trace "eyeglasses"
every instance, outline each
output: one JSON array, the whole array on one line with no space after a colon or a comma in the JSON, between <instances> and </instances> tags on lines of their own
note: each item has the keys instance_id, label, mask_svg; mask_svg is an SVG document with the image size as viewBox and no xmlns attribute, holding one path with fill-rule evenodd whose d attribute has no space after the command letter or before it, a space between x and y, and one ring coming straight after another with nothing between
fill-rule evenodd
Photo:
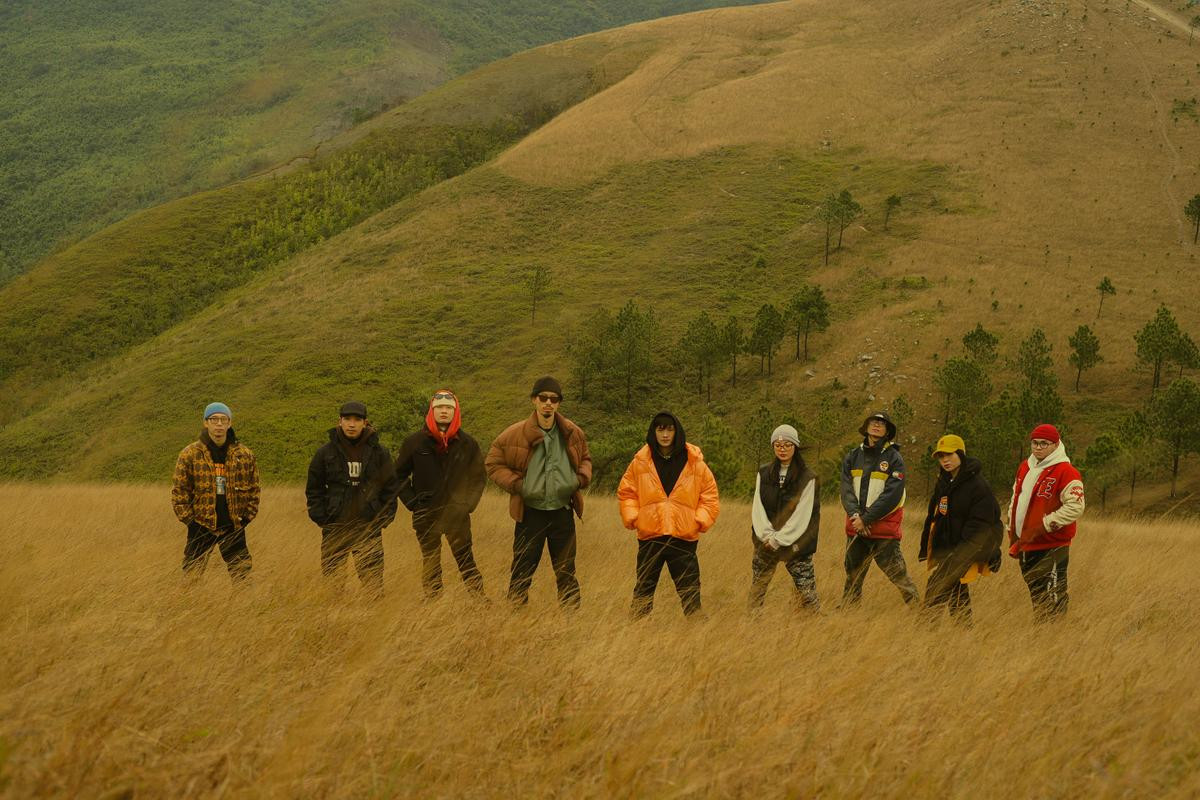
<instances>
[{"instance_id":1,"label":"eyeglasses","mask_svg":"<svg viewBox=\"0 0 1200 800\"><path fill-rule=\"evenodd\" d=\"M452 393L444 392L440 392L433 395L433 400L454 400L455 398Z\"/></svg>"},{"instance_id":2,"label":"eyeglasses","mask_svg":"<svg viewBox=\"0 0 1200 800\"><path fill-rule=\"evenodd\" d=\"M786 449L795 447L794 443L786 440L778 440L774 442L773 441L772 446L777 449Z\"/></svg>"},{"instance_id":3,"label":"eyeglasses","mask_svg":"<svg viewBox=\"0 0 1200 800\"><path fill-rule=\"evenodd\" d=\"M542 403L546 403L557 404L561 402L561 398L556 395L548 394L537 394L536 399Z\"/></svg>"},{"instance_id":4,"label":"eyeglasses","mask_svg":"<svg viewBox=\"0 0 1200 800\"><path fill-rule=\"evenodd\" d=\"M231 420L230 418L222 415L214 415L209 417L208 417L206 421L219 425L226 425L230 424Z\"/></svg>"},{"instance_id":5,"label":"eyeglasses","mask_svg":"<svg viewBox=\"0 0 1200 800\"><path fill-rule=\"evenodd\" d=\"M1042 449L1053 446L1055 443L1049 441L1043 440L1031 440L1031 446L1034 448Z\"/></svg>"}]
</instances>

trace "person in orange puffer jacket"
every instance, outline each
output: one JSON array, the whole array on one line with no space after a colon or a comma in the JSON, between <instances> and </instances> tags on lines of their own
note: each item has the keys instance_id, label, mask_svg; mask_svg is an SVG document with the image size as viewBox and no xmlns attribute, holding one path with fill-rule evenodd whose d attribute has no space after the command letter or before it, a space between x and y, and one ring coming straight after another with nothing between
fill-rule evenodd
<instances>
[{"instance_id":1,"label":"person in orange puffer jacket","mask_svg":"<svg viewBox=\"0 0 1200 800\"><path fill-rule=\"evenodd\" d=\"M673 414L661 411L651 421L644 446L637 452L621 480L618 490L621 517L625 527L638 532L638 549L632 611L635 619L651 612L655 590L663 567L667 567L678 592L685 616L701 611L700 576L697 549L699 534L713 526L720 512L718 487L699 447L687 443L683 427Z\"/></svg>"}]
</instances>

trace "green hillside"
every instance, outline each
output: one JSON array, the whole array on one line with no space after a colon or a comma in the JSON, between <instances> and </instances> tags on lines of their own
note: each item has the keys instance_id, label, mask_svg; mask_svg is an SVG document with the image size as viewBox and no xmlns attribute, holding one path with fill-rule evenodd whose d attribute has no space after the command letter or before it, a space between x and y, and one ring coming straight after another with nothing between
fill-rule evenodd
<instances>
[{"instance_id":1,"label":"green hillside","mask_svg":"<svg viewBox=\"0 0 1200 800\"><path fill-rule=\"evenodd\" d=\"M15 0L0 5L0 284L24 270L54 247L161 201L250 175L315 147L329 137L479 65L535 45L630 22L724 4L711 0L558 0L554 2L379 0L235 0L218 3L70 0Z\"/></svg>"},{"instance_id":2,"label":"green hillside","mask_svg":"<svg viewBox=\"0 0 1200 800\"><path fill-rule=\"evenodd\" d=\"M1038 381L1062 394L1061 421L1074 455L1150 396L1149 371L1134 355L1134 335L1164 302L1188 332L1200 328L1200 315L1177 290L1197 256L1181 209L1200 184L1199 136L1155 111L1193 81L1175 69L1189 45L1140 11L1117 9L1083 18L1062 3L948 3L936 10L912 0L894 6L802 2L757 6L663 20L551 45L490 65L366 123L296 170L152 209L75 246L0 290L0 387L12 400L0 413L0 475L162 479L207 399L224 398L272 479L296 480L339 401L361 396L392 445L416 423L427 392L446 384L463 395L468 429L484 441L526 410L531 379L549 371L567 381L567 411L591 431L604 486L643 436L645 417L664 405L677 410L730 491L744 489L770 429L781 418L800 424L824 473L867 409L909 406L903 442L919 479L925 448L942 429L943 399L935 377L977 322L1000 338L988 390L956 415L1001 476L1022 444L1000 390L1021 388L1021 343L1039 326L1053 349ZM757 356L741 355L736 386L728 363L715 366L709 400L679 342L701 310L721 325L732 315L748 329L764 303L781 309L804 284L819 287L831 304L831 327L811 337L811 361L796 360L788 338L765 373ZM580 350L596 332L596 312L614 314L631 300L651 321L639 340L651 368L635 375L629 396L612 362L583 389ZM1094 326L1104 359L1074 392L1067 339L1082 323ZM821 203L846 190L863 208L848 224L826 265ZM533 317L526 281L538 266L549 269L549 291ZM1098 316L1096 286L1105 276L1117 286ZM889 196L901 201L883 224ZM376 173L410 177L379 184Z\"/></svg>"}]
</instances>

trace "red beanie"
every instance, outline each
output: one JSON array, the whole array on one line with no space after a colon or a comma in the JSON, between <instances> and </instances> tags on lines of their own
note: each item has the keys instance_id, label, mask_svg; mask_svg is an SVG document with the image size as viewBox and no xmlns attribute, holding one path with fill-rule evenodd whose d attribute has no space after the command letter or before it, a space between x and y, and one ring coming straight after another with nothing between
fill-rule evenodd
<instances>
[{"instance_id":1,"label":"red beanie","mask_svg":"<svg viewBox=\"0 0 1200 800\"><path fill-rule=\"evenodd\" d=\"M1059 432L1053 425L1047 424L1042 424L1033 429L1029 437L1031 440L1038 439L1049 441L1053 443L1059 443L1061 438Z\"/></svg>"}]
</instances>

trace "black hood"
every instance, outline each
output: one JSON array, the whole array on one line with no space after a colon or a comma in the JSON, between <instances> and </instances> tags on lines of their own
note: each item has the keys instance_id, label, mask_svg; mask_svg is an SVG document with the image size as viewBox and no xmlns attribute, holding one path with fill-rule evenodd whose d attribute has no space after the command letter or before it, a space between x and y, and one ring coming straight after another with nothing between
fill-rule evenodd
<instances>
[{"instance_id":1,"label":"black hood","mask_svg":"<svg viewBox=\"0 0 1200 800\"><path fill-rule=\"evenodd\" d=\"M651 419L646 437L646 442L655 456L659 457L659 449L655 433L657 423L664 417L671 420L675 428L675 437L671 453L668 459L686 449L686 436L683 427L677 417L668 411L661 411Z\"/></svg>"},{"instance_id":2,"label":"black hood","mask_svg":"<svg viewBox=\"0 0 1200 800\"><path fill-rule=\"evenodd\" d=\"M231 426L227 431L225 443L222 447L226 447L230 445L237 444L238 440L233 428ZM207 429L202 428L199 439L207 446L218 447L209 435Z\"/></svg>"},{"instance_id":3,"label":"black hood","mask_svg":"<svg viewBox=\"0 0 1200 800\"><path fill-rule=\"evenodd\" d=\"M982 464L978 459L966 455L963 450L957 451L962 463L957 478L953 481L957 485L962 485L982 472ZM950 474L939 466L938 488L945 490L950 484Z\"/></svg>"}]
</instances>

